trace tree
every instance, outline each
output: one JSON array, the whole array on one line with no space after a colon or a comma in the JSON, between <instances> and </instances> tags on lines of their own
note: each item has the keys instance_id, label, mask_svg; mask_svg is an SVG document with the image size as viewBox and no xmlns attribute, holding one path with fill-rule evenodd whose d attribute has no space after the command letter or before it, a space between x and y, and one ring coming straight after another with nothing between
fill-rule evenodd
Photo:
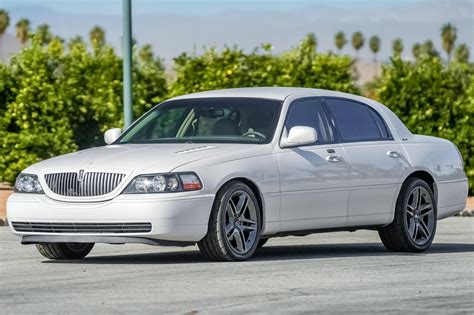
<instances>
[{"instance_id":1,"label":"tree","mask_svg":"<svg viewBox=\"0 0 474 315\"><path fill-rule=\"evenodd\" d=\"M68 44L68 48L71 50L77 45L84 45L85 47L85 42L83 38L81 36L77 35L69 40Z\"/></svg>"},{"instance_id":2,"label":"tree","mask_svg":"<svg viewBox=\"0 0 474 315\"><path fill-rule=\"evenodd\" d=\"M42 24L37 27L35 35L36 37L37 35L38 39L42 45L47 45L53 38L53 36L51 32L50 33L49 25L47 24Z\"/></svg>"},{"instance_id":3,"label":"tree","mask_svg":"<svg viewBox=\"0 0 474 315\"><path fill-rule=\"evenodd\" d=\"M404 47L402 39L398 38L396 38L392 43L392 47L393 55L399 57L401 57L401 55L403 51Z\"/></svg>"},{"instance_id":4,"label":"tree","mask_svg":"<svg viewBox=\"0 0 474 315\"><path fill-rule=\"evenodd\" d=\"M439 57L439 53L438 52L435 48L433 43L431 40L427 40L422 44L421 49L421 53L430 57Z\"/></svg>"},{"instance_id":5,"label":"tree","mask_svg":"<svg viewBox=\"0 0 474 315\"><path fill-rule=\"evenodd\" d=\"M455 59L457 62L464 63L468 63L469 59L469 49L467 45L465 44L461 44L457 46L455 50Z\"/></svg>"},{"instance_id":6,"label":"tree","mask_svg":"<svg viewBox=\"0 0 474 315\"><path fill-rule=\"evenodd\" d=\"M314 33L308 33L300 44L304 52L310 55L312 55L316 53L317 43L317 39Z\"/></svg>"},{"instance_id":7,"label":"tree","mask_svg":"<svg viewBox=\"0 0 474 315\"><path fill-rule=\"evenodd\" d=\"M369 41L369 45L370 49L374 56L373 58L375 70L375 74L376 76L378 71L377 60L377 53L379 52L380 48L380 39L379 37L374 35L375 36L370 37Z\"/></svg>"},{"instance_id":8,"label":"tree","mask_svg":"<svg viewBox=\"0 0 474 315\"><path fill-rule=\"evenodd\" d=\"M10 22L10 20L8 12L2 9L0 9L0 61L2 60L3 54L3 35L8 27Z\"/></svg>"},{"instance_id":9,"label":"tree","mask_svg":"<svg viewBox=\"0 0 474 315\"><path fill-rule=\"evenodd\" d=\"M16 28L16 36L20 41L22 45L25 45L28 41L30 33L30 22L27 18L22 18L17 22L15 26Z\"/></svg>"},{"instance_id":10,"label":"tree","mask_svg":"<svg viewBox=\"0 0 474 315\"><path fill-rule=\"evenodd\" d=\"M412 47L412 52L413 56L415 59L416 61L419 58L422 52L422 47L420 43L415 43Z\"/></svg>"},{"instance_id":11,"label":"tree","mask_svg":"<svg viewBox=\"0 0 474 315\"><path fill-rule=\"evenodd\" d=\"M148 63L153 61L153 59L154 59L152 46L149 44L147 44L140 48L139 53L140 60L144 63Z\"/></svg>"},{"instance_id":12,"label":"tree","mask_svg":"<svg viewBox=\"0 0 474 315\"><path fill-rule=\"evenodd\" d=\"M335 45L337 48L340 54L344 46L346 45L347 41L346 37L344 32L340 31L335 34Z\"/></svg>"},{"instance_id":13,"label":"tree","mask_svg":"<svg viewBox=\"0 0 474 315\"><path fill-rule=\"evenodd\" d=\"M357 59L359 51L364 45L365 41L364 37L362 33L358 31L359 32L355 32L352 36L352 40L351 38L352 45L356 52L356 59Z\"/></svg>"},{"instance_id":14,"label":"tree","mask_svg":"<svg viewBox=\"0 0 474 315\"><path fill-rule=\"evenodd\" d=\"M446 23L448 24L443 25L441 29L442 45L443 49L446 53L448 57L448 63L451 59L451 55L455 45L455 42L457 38L457 31L456 27L452 24L450 23Z\"/></svg>"},{"instance_id":15,"label":"tree","mask_svg":"<svg viewBox=\"0 0 474 315\"><path fill-rule=\"evenodd\" d=\"M90 42L94 50L96 50L104 46L105 42L105 32L102 28L98 26L94 26L89 33L89 36Z\"/></svg>"}]
</instances>

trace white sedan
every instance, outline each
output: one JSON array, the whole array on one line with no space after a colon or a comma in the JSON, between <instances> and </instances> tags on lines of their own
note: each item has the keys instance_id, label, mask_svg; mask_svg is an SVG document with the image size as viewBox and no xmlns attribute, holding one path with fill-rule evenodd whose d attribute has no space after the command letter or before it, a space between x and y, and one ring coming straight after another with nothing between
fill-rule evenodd
<instances>
[{"instance_id":1,"label":"white sedan","mask_svg":"<svg viewBox=\"0 0 474 315\"><path fill-rule=\"evenodd\" d=\"M105 132L106 146L81 151L43 161L27 168L17 177L14 194L8 199L7 214L11 231L21 237L22 244L35 244L42 255L52 259L79 259L85 257L96 243L120 244L125 243L183 246L196 244L209 259L223 261L247 259L271 237L346 230L368 229L377 230L386 249L394 251L420 252L429 248L435 235L437 220L453 215L465 208L468 186L461 155L454 144L444 139L412 134L386 106L367 98L333 91L297 88L243 88L196 93L173 98L153 108L123 133L118 128Z\"/></svg>"}]
</instances>

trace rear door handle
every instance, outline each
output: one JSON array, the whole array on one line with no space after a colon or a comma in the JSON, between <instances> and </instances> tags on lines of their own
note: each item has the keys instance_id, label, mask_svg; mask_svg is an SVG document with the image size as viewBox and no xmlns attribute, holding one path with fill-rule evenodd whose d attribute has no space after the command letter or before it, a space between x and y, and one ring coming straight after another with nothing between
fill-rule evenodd
<instances>
[{"instance_id":1,"label":"rear door handle","mask_svg":"<svg viewBox=\"0 0 474 315\"><path fill-rule=\"evenodd\" d=\"M392 158L397 158L401 157L401 153L398 151L389 151L388 150L387 155Z\"/></svg>"},{"instance_id":2,"label":"rear door handle","mask_svg":"<svg viewBox=\"0 0 474 315\"><path fill-rule=\"evenodd\" d=\"M342 157L339 155L330 155L326 157L326 160L329 162L333 162L331 163L338 162L342 161Z\"/></svg>"}]
</instances>

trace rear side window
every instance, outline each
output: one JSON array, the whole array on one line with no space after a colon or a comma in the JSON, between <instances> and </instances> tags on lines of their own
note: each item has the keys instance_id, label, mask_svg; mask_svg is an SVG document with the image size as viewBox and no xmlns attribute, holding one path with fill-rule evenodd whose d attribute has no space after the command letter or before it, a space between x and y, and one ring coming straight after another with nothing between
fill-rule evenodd
<instances>
[{"instance_id":1,"label":"rear side window","mask_svg":"<svg viewBox=\"0 0 474 315\"><path fill-rule=\"evenodd\" d=\"M377 112L368 106L360 103L344 99L325 99L334 117L337 127L344 142L368 141L387 140L392 139L389 131L383 120Z\"/></svg>"},{"instance_id":2,"label":"rear side window","mask_svg":"<svg viewBox=\"0 0 474 315\"><path fill-rule=\"evenodd\" d=\"M325 113L320 99L304 99L302 100L298 100L292 103L289 108L285 125L287 131L289 132L292 127L299 126L305 126L314 128L317 132L318 138L317 144L334 142L334 131L329 127Z\"/></svg>"}]
</instances>

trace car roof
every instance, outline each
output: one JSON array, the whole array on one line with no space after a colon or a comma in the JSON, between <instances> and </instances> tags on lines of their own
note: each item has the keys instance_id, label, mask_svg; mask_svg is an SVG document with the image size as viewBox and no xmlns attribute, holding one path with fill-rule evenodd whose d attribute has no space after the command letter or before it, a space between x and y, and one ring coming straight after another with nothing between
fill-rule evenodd
<instances>
[{"instance_id":1,"label":"car roof","mask_svg":"<svg viewBox=\"0 0 474 315\"><path fill-rule=\"evenodd\" d=\"M340 92L321 89L290 87L251 87L247 88L236 88L216 90L207 91L188 94L172 98L172 100L196 98L223 97L238 97L261 98L280 100L284 100L289 96L297 94L307 94L314 93L315 96L338 96L348 98L357 98L357 96L350 94Z\"/></svg>"}]
</instances>

